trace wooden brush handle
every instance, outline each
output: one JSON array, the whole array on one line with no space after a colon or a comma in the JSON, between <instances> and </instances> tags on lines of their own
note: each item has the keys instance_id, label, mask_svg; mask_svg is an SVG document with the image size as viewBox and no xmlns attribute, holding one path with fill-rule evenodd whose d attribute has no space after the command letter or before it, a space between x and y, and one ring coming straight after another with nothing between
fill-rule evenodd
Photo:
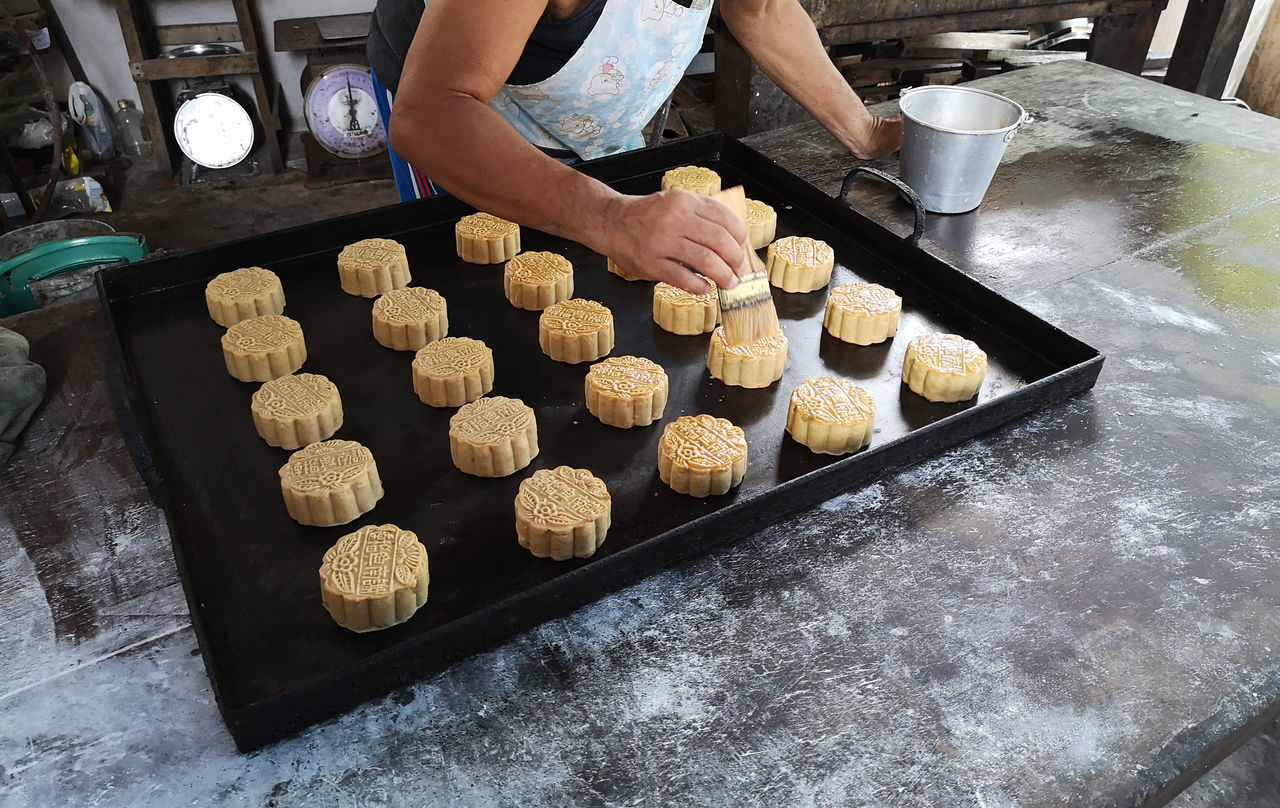
<instances>
[{"instance_id":1,"label":"wooden brush handle","mask_svg":"<svg viewBox=\"0 0 1280 808\"><path fill-rule=\"evenodd\" d=\"M746 198L744 189L739 185L721 191L711 196L728 207L744 225L747 221Z\"/></svg>"}]
</instances>

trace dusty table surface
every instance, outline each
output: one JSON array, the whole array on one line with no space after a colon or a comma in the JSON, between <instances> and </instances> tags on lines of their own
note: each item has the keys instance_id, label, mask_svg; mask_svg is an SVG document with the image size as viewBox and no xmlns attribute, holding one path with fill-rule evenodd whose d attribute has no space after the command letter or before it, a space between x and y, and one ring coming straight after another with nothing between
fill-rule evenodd
<instances>
[{"instance_id":1,"label":"dusty table surface","mask_svg":"<svg viewBox=\"0 0 1280 808\"><path fill-rule=\"evenodd\" d=\"M162 518L150 504L119 437L105 380L106 332L94 301L12 318L50 374L49 396L0 483L0 805L426 805L661 804L1122 805L1163 802L1280 707L1280 122L1084 63L1060 63L979 82L1024 104L1035 118L1015 139L979 211L929 220L925 247L1109 354L1096 390L656 576L290 740L241 757L221 723L195 644ZM830 192L854 161L813 125L757 136L755 146ZM907 211L895 194L869 183L854 190L854 205L896 229L908 229Z\"/></svg>"}]
</instances>

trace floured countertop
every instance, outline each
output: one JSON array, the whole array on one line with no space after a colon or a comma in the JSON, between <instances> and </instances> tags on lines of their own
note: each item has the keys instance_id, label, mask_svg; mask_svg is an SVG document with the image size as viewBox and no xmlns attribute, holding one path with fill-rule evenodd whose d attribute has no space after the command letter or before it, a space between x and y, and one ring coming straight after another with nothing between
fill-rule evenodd
<instances>
[{"instance_id":1,"label":"floured countertop","mask_svg":"<svg viewBox=\"0 0 1280 808\"><path fill-rule=\"evenodd\" d=\"M881 805L1127 805L1170 796L1198 759L1220 756L1230 733L1263 720L1280 692L1280 171L1280 123L1083 63L1061 63L979 82L1024 104L1037 121L1021 130L977 213L930 219L923 245L1108 355L1095 390L619 592L420 683L252 755L237 755L216 709L190 627L165 529L122 449L102 376L106 336L95 303L76 304L14 320L50 373L50 398L0 483L0 805ZM813 126L760 135L756 146L830 192L853 162ZM856 189L855 205L897 227L909 214L889 191L870 185Z\"/></svg>"}]
</instances>

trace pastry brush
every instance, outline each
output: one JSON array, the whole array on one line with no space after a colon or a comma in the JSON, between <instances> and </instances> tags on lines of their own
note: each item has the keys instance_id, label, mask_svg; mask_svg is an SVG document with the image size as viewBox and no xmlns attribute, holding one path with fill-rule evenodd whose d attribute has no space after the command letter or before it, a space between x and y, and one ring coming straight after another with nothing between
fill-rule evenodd
<instances>
[{"instance_id":1,"label":"pastry brush","mask_svg":"<svg viewBox=\"0 0 1280 808\"><path fill-rule=\"evenodd\" d=\"M733 346L746 345L780 331L766 268L756 252L748 244L744 244L749 270L740 275L738 285L732 289L717 288L726 345ZM730 209L746 225L746 199L744 190L740 185L718 192L714 197Z\"/></svg>"}]
</instances>

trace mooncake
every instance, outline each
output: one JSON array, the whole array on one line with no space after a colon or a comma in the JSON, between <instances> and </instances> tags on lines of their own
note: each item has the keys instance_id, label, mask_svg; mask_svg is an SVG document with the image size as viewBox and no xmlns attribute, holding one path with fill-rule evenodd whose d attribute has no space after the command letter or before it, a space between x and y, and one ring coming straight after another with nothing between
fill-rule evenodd
<instances>
[{"instance_id":1,"label":"mooncake","mask_svg":"<svg viewBox=\"0 0 1280 808\"><path fill-rule=\"evenodd\" d=\"M372 323L375 339L385 347L397 350L417 350L429 343L445 336L448 331L447 307L444 298L434 290L418 287L406 287L385 293L374 302L372 313Z\"/></svg>"},{"instance_id":2,"label":"mooncake","mask_svg":"<svg viewBox=\"0 0 1280 808\"><path fill-rule=\"evenodd\" d=\"M462 217L455 226L456 247L458 256L467 262L477 264L494 264L509 260L521 251L521 237L519 224L482 212Z\"/></svg>"},{"instance_id":3,"label":"mooncake","mask_svg":"<svg viewBox=\"0 0 1280 808\"><path fill-rule=\"evenodd\" d=\"M328 440L312 444L292 454L279 471L282 492L288 514L299 524L324 527L346 524L372 509L384 494L376 463L370 451L358 442L346 440Z\"/></svg>"},{"instance_id":4,"label":"mooncake","mask_svg":"<svg viewBox=\"0 0 1280 808\"><path fill-rule=\"evenodd\" d=\"M317 374L303 373L278 377L263 384L252 396L251 409L253 420L260 436L270 445L288 449L295 449L331 437L343 423L343 410L338 389L328 378Z\"/></svg>"},{"instance_id":5,"label":"mooncake","mask_svg":"<svg viewBox=\"0 0 1280 808\"><path fill-rule=\"evenodd\" d=\"M933 402L954 403L967 400L976 395L985 378L987 367L987 355L972 341L953 334L933 333L917 337L909 343L904 359L902 379L912 391Z\"/></svg>"},{"instance_id":6,"label":"mooncake","mask_svg":"<svg viewBox=\"0 0 1280 808\"><path fill-rule=\"evenodd\" d=\"M539 344L545 354L554 360L572 364L596 360L606 355L613 349L615 337L614 321L611 311L599 302L578 298L572 298L551 305L544 310L539 319Z\"/></svg>"},{"instance_id":7,"label":"mooncake","mask_svg":"<svg viewBox=\"0 0 1280 808\"><path fill-rule=\"evenodd\" d=\"M715 284L707 279L712 288L710 292L702 295L694 295L678 287L662 282L657 283L654 288L653 305L653 316L655 323L665 330L679 335L696 335L713 331L720 318L719 304Z\"/></svg>"},{"instance_id":8,"label":"mooncake","mask_svg":"<svg viewBox=\"0 0 1280 808\"><path fill-rule=\"evenodd\" d=\"M683 416L665 426L658 448L658 466L661 480L677 492L698 497L724 494L743 480L747 464L747 445L744 431L725 419L704 414L693 416Z\"/></svg>"},{"instance_id":9,"label":"mooncake","mask_svg":"<svg viewBox=\"0 0 1280 808\"><path fill-rule=\"evenodd\" d=\"M764 248L773 241L776 233L777 219L776 211L771 206L756 200L746 199L746 217L748 229L750 247L756 250Z\"/></svg>"},{"instance_id":10,"label":"mooncake","mask_svg":"<svg viewBox=\"0 0 1280 808\"><path fill-rule=\"evenodd\" d=\"M829 295L824 316L824 326L831 335L845 342L864 346L882 342L896 334L903 300L892 290L880 285L859 281L834 287Z\"/></svg>"},{"instance_id":11,"label":"mooncake","mask_svg":"<svg viewBox=\"0 0 1280 808\"><path fill-rule=\"evenodd\" d=\"M830 377L820 377L803 382L792 392L785 429L795 440L817 453L838 455L855 451L869 443L874 429L875 401L867 390L847 380Z\"/></svg>"},{"instance_id":12,"label":"mooncake","mask_svg":"<svg viewBox=\"0 0 1280 808\"><path fill-rule=\"evenodd\" d=\"M767 387L781 378L786 362L789 342L785 334L779 331L742 346L729 346L725 340L724 329L722 325L713 331L708 351L707 367L712 376L729 385L750 388Z\"/></svg>"},{"instance_id":13,"label":"mooncake","mask_svg":"<svg viewBox=\"0 0 1280 808\"><path fill-rule=\"evenodd\" d=\"M555 253L542 251L523 253L508 261L504 270L504 291L509 301L517 308L528 310L542 310L555 303L571 298L573 294L573 267L569 260Z\"/></svg>"},{"instance_id":14,"label":"mooncake","mask_svg":"<svg viewBox=\"0 0 1280 808\"><path fill-rule=\"evenodd\" d=\"M607 268L609 272L618 276L627 281L639 281L644 279L631 274L624 270L615 263L610 257L607 261Z\"/></svg>"},{"instance_id":15,"label":"mooncake","mask_svg":"<svg viewBox=\"0 0 1280 808\"><path fill-rule=\"evenodd\" d=\"M274 272L260 267L248 267L217 275L206 286L206 303L211 318L220 325L227 327L246 319L268 314L280 315L284 310L285 298L280 280Z\"/></svg>"},{"instance_id":16,"label":"mooncake","mask_svg":"<svg viewBox=\"0 0 1280 808\"><path fill-rule=\"evenodd\" d=\"M457 407L481 397L492 389L494 381L494 365L492 352L484 342L466 337L446 337L428 344L418 351L412 364L413 387L422 402L435 407Z\"/></svg>"},{"instance_id":17,"label":"mooncake","mask_svg":"<svg viewBox=\"0 0 1280 808\"><path fill-rule=\"evenodd\" d=\"M773 242L768 248L766 264L771 284L788 292L809 292L826 286L830 280L834 264L834 252L830 246L821 240L800 236L788 236Z\"/></svg>"},{"instance_id":18,"label":"mooncake","mask_svg":"<svg viewBox=\"0 0 1280 808\"><path fill-rule=\"evenodd\" d=\"M267 314L241 321L229 327L220 339L226 367L231 375L241 381L264 381L294 373L303 365L307 357L306 345L300 324L288 316Z\"/></svg>"},{"instance_id":19,"label":"mooncake","mask_svg":"<svg viewBox=\"0 0 1280 808\"><path fill-rule=\"evenodd\" d=\"M347 246L338 255L337 262L341 287L348 294L369 298L406 286L412 280L405 250L401 244L391 239L372 237Z\"/></svg>"},{"instance_id":20,"label":"mooncake","mask_svg":"<svg viewBox=\"0 0 1280 808\"><path fill-rule=\"evenodd\" d=\"M390 524L365 526L343 537L324 554L320 574L322 603L336 623L352 631L361 633L386 628L406 621L427 601L429 578L427 552L414 533Z\"/></svg>"},{"instance_id":21,"label":"mooncake","mask_svg":"<svg viewBox=\"0 0 1280 808\"><path fill-rule=\"evenodd\" d=\"M450 419L449 434L451 456L456 467L465 473L481 477L501 477L509 475L527 466L539 451L534 411L518 399L496 396L480 398L461 407Z\"/></svg>"},{"instance_id":22,"label":"mooncake","mask_svg":"<svg viewBox=\"0 0 1280 808\"><path fill-rule=\"evenodd\" d=\"M634 426L647 426L661 418L668 398L669 384L667 375L661 366L646 358L634 356L620 356L606 359L589 367L585 382L585 400L588 411L604 424L625 429Z\"/></svg>"},{"instance_id":23,"label":"mooncake","mask_svg":"<svg viewBox=\"0 0 1280 808\"><path fill-rule=\"evenodd\" d=\"M701 166L682 166L666 171L662 179L662 189L666 190L678 187L702 195L709 196L721 191L721 179L717 172Z\"/></svg>"},{"instance_id":24,"label":"mooncake","mask_svg":"<svg viewBox=\"0 0 1280 808\"><path fill-rule=\"evenodd\" d=\"M557 561L592 556L604 541L611 522L611 497L604 482L587 470L560 466L553 469L540 469L521 482L515 502L516 524L518 543L539 558L550 558Z\"/></svg>"}]
</instances>

